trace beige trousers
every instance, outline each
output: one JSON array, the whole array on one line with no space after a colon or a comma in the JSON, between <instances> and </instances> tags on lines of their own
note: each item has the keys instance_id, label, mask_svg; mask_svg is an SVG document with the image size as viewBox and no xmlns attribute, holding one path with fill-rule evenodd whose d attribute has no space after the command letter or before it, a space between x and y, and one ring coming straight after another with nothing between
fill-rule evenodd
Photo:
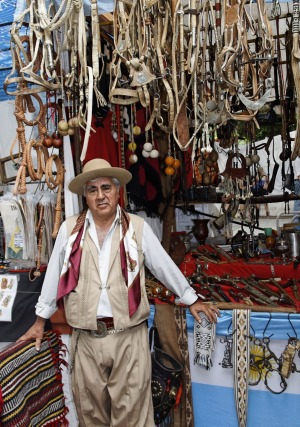
<instances>
[{"instance_id":1,"label":"beige trousers","mask_svg":"<svg viewBox=\"0 0 300 427\"><path fill-rule=\"evenodd\" d=\"M148 331L145 321L143 325L101 338L81 333L78 342L78 346L75 356L75 362L72 373L72 389L80 427L154 427L151 387L151 361L148 340ZM78 332L73 331L71 353L74 354L74 348Z\"/></svg>"}]
</instances>

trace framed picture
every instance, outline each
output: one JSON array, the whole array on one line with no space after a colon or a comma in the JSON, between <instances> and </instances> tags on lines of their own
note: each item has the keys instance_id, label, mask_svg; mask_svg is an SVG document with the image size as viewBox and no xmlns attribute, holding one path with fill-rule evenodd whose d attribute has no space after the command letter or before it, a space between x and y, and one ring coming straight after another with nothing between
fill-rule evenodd
<instances>
[{"instance_id":1,"label":"framed picture","mask_svg":"<svg viewBox=\"0 0 300 427\"><path fill-rule=\"evenodd\" d=\"M18 161L16 162L12 161L15 159L19 159L20 164L21 163L22 157L22 153L17 153L19 154L15 154L12 156L8 156L0 159L0 175L1 181L4 185L8 183L16 180L17 170L18 172Z\"/></svg>"}]
</instances>

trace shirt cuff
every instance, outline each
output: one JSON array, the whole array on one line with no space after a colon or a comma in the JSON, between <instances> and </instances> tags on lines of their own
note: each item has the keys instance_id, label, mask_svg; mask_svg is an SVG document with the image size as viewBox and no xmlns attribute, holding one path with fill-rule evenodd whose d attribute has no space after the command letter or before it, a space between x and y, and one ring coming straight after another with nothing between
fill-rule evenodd
<instances>
[{"instance_id":1,"label":"shirt cuff","mask_svg":"<svg viewBox=\"0 0 300 427\"><path fill-rule=\"evenodd\" d=\"M36 309L35 311L36 315L41 317L45 319L49 319L57 310L57 309L56 305L55 307L47 306L40 302L38 302L35 307Z\"/></svg>"},{"instance_id":2,"label":"shirt cuff","mask_svg":"<svg viewBox=\"0 0 300 427\"><path fill-rule=\"evenodd\" d=\"M191 288L191 289L186 290L184 294L181 298L176 298L175 301L176 304L184 304L188 306L192 305L194 303L198 300L198 297L195 290Z\"/></svg>"}]
</instances>

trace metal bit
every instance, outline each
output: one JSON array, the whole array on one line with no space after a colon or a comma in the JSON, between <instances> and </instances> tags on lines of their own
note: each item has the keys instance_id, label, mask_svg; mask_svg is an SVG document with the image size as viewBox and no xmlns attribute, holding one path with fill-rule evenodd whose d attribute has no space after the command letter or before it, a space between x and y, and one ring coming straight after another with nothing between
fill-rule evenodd
<instances>
[{"instance_id":1,"label":"metal bit","mask_svg":"<svg viewBox=\"0 0 300 427\"><path fill-rule=\"evenodd\" d=\"M293 283L292 287L294 295L297 301L300 301L299 289L297 284L296 279L293 279Z\"/></svg>"}]
</instances>

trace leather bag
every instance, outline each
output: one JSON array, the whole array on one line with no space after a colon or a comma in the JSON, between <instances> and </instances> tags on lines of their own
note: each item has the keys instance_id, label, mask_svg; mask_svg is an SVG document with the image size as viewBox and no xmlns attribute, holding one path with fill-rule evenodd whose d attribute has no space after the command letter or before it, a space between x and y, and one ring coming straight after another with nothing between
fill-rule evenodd
<instances>
[{"instance_id":1,"label":"leather bag","mask_svg":"<svg viewBox=\"0 0 300 427\"><path fill-rule=\"evenodd\" d=\"M159 424L165 420L171 410L179 400L180 398L182 387L182 380L181 376L183 369L182 365L172 356L161 349L157 328L154 326L149 329L149 336L150 350L152 347L152 341L154 344L151 352L152 372L152 377L151 382L155 425Z\"/></svg>"}]
</instances>

